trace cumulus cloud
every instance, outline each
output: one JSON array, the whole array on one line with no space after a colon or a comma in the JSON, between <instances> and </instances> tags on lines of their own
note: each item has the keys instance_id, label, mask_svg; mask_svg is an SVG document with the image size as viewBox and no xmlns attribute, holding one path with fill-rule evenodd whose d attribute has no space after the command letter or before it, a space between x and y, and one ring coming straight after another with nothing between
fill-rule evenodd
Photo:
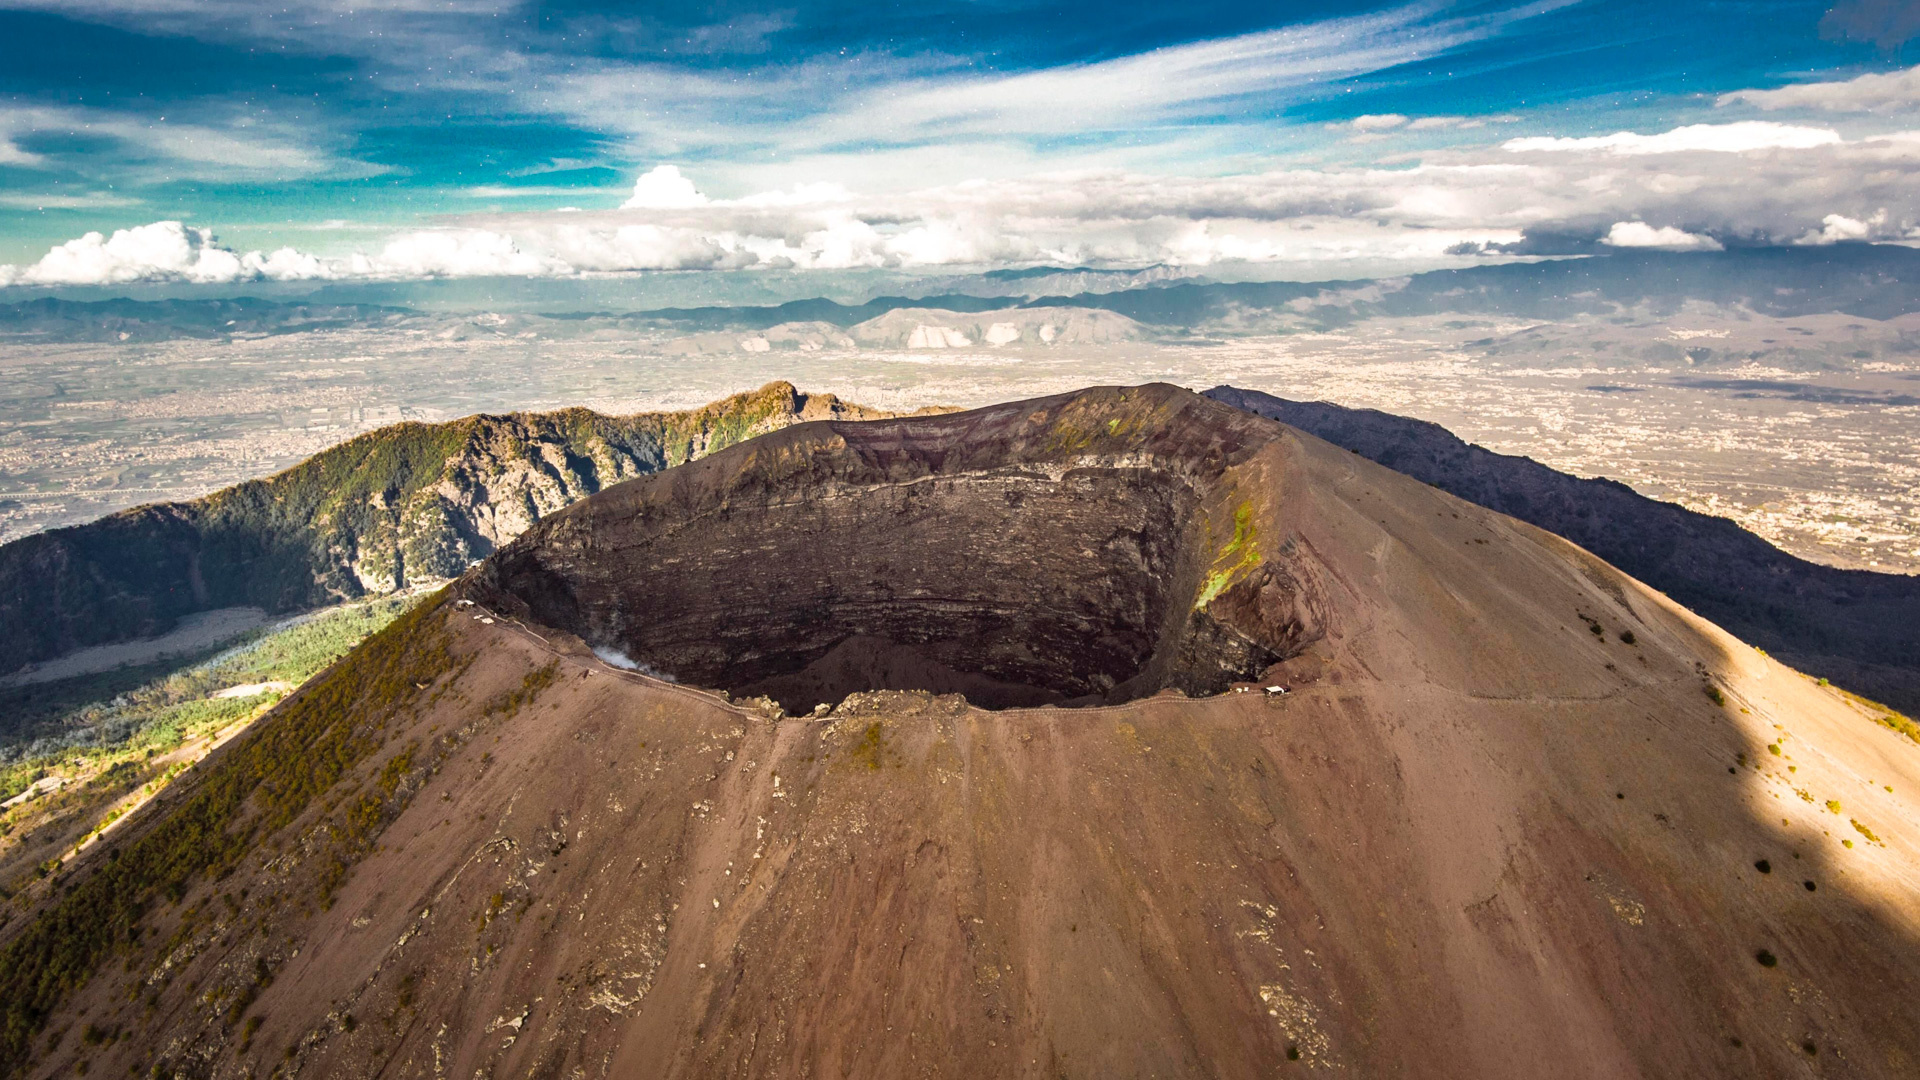
<instances>
[{"instance_id":1,"label":"cumulus cloud","mask_svg":"<svg viewBox=\"0 0 1920 1080\"><path fill-rule=\"evenodd\" d=\"M457 276L554 276L575 272L565 261L520 250L510 237L478 229L448 229L410 232L393 238L377 253L330 260L286 246L275 250L238 252L219 243L211 230L172 221L162 221L105 234L94 231L54 247L36 263L23 266L0 265L0 286L69 286L169 282L199 284L231 284L240 282Z\"/></svg>"},{"instance_id":2,"label":"cumulus cloud","mask_svg":"<svg viewBox=\"0 0 1920 1080\"><path fill-rule=\"evenodd\" d=\"M1840 214L1828 214L1823 217L1820 228L1811 230L1792 241L1797 245L1825 245L1848 241L1858 241L1867 239L1875 232L1877 227L1885 225L1888 216L1882 211L1863 221L1854 219Z\"/></svg>"},{"instance_id":3,"label":"cumulus cloud","mask_svg":"<svg viewBox=\"0 0 1920 1080\"><path fill-rule=\"evenodd\" d=\"M1645 135L1628 131L1593 137L1524 137L1507 140L1501 147L1511 152L1604 152L1622 156L1690 152L1736 153L1773 149L1802 150L1841 143L1840 133L1829 129L1790 125L1767 121L1745 121L1736 123L1687 125L1659 134Z\"/></svg>"},{"instance_id":4,"label":"cumulus cloud","mask_svg":"<svg viewBox=\"0 0 1920 1080\"><path fill-rule=\"evenodd\" d=\"M1799 109L1837 112L1887 114L1910 114L1920 110L1920 66L1894 72L1865 74L1849 80L1812 82L1771 89L1746 89L1722 95L1715 101L1720 106L1747 105L1766 110Z\"/></svg>"},{"instance_id":5,"label":"cumulus cloud","mask_svg":"<svg viewBox=\"0 0 1920 1080\"><path fill-rule=\"evenodd\" d=\"M710 201L674 165L660 165L640 176L636 181L632 194L623 204L623 208L678 209L700 206Z\"/></svg>"},{"instance_id":6,"label":"cumulus cloud","mask_svg":"<svg viewBox=\"0 0 1920 1080\"><path fill-rule=\"evenodd\" d=\"M558 276L574 272L563 260L522 250L509 235L483 229L442 229L410 232L390 240L376 257L356 255L346 261L346 273L337 276L374 277L403 277Z\"/></svg>"},{"instance_id":7,"label":"cumulus cloud","mask_svg":"<svg viewBox=\"0 0 1920 1080\"><path fill-rule=\"evenodd\" d=\"M54 247L36 263L26 266L0 266L0 285L91 285L157 281L217 283L265 279L290 280L328 276L318 260L287 247L271 253L237 253L218 244L210 230L185 226L178 221L164 221L113 232L110 237L95 231Z\"/></svg>"},{"instance_id":8,"label":"cumulus cloud","mask_svg":"<svg viewBox=\"0 0 1920 1080\"><path fill-rule=\"evenodd\" d=\"M1687 232L1672 226L1653 227L1638 221L1615 222L1599 243L1620 248L1637 248L1673 251L1724 251L1721 243L1709 236Z\"/></svg>"}]
</instances>

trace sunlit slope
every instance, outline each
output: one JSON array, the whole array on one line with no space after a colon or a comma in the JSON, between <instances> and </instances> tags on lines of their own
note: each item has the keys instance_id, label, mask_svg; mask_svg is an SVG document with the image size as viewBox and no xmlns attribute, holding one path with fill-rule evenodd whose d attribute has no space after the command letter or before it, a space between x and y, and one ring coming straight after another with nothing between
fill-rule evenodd
<instances>
[{"instance_id":1,"label":"sunlit slope","mask_svg":"<svg viewBox=\"0 0 1920 1080\"><path fill-rule=\"evenodd\" d=\"M1218 624L1251 632L1300 622L1298 611L1252 622L1243 585L1274 565L1317 590L1320 627L1262 679L1292 693L1160 694L1102 708L981 709L923 692L856 694L816 723L606 667L572 635L457 602L475 582L399 621L213 758L106 850L93 851L0 925L7 1063L29 1074L281 1076L1260 1076L1326 1065L1369 1077L1911 1076L1920 1057L1920 842L1916 748L1827 690L1748 648L1574 546L1275 424L1244 418L1217 462L1189 466L1229 486L1190 596ZM640 488L762 478L773 495L859 430L829 425L710 457ZM1124 458L1146 436L1084 424L1103 404L1095 393L1023 413L1071 454ZM1191 446L1211 413L1162 396ZM974 483L972 446L954 441L942 477ZM872 530L874 566L895 534Z\"/></svg>"},{"instance_id":2,"label":"sunlit slope","mask_svg":"<svg viewBox=\"0 0 1920 1080\"><path fill-rule=\"evenodd\" d=\"M1468 444L1438 425L1371 410L1351 409L1324 402L1293 402L1255 391L1216 386L1208 397L1297 427L1472 502L1517 517L1581 544L1756 645L1796 666L1909 711L1920 709L1920 577L1822 566L1790 555L1731 521L1642 496L1620 482L1571 476L1523 457L1499 454Z\"/></svg>"}]
</instances>

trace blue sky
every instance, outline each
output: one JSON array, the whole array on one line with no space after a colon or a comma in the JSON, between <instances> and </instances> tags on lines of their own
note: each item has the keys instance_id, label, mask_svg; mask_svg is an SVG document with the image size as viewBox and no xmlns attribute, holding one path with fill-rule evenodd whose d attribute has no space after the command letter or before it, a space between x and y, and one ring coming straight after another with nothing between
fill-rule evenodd
<instances>
[{"instance_id":1,"label":"blue sky","mask_svg":"<svg viewBox=\"0 0 1920 1080\"><path fill-rule=\"evenodd\" d=\"M1071 259L1110 263L1432 258L1610 243L1678 248L1920 236L1909 164L1919 153L1914 0L1799 2L1275 3L1017 3L615 5L554 0L307 0L0 0L0 264L0 283L46 281L572 273L654 268L1003 264ZM25 277L49 249L97 231L100 239Z\"/></svg>"}]
</instances>

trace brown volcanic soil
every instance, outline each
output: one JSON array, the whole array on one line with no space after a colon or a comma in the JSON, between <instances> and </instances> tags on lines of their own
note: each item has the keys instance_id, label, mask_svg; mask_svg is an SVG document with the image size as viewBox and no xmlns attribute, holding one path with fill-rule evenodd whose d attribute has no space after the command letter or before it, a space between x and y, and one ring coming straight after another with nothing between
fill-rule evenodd
<instances>
[{"instance_id":1,"label":"brown volcanic soil","mask_svg":"<svg viewBox=\"0 0 1920 1080\"><path fill-rule=\"evenodd\" d=\"M1100 391L956 417L800 427L596 497L539 527L445 601L387 631L262 720L0 928L0 956L16 974L70 942L80 901L139 911L77 992L43 1000L52 1018L31 1040L31 1074L267 1076L958 1077L1269 1076L1326 1067L1365 1077L1912 1076L1920 1069L1920 761L1911 742L1569 544L1283 428L1167 388ZM607 667L578 633L730 681L948 678L934 670L1117 704L987 711L921 690L854 694L819 723ZM181 877L176 901L138 875L183 822L246 798L220 835L249 839L229 860ZM1008 555L965 535L912 562L904 540L930 537L895 487L948 497L963 531L1012 530ZM1155 689L1228 677L1255 647L1285 656L1266 676L1294 689L1190 699ZM1144 575L1098 543L1076 492L1166 548ZM743 630L711 661L690 644L724 619L694 602L702 588L760 597L730 617L767 628L763 649ZM680 519L732 557L666 544ZM775 507L778 530L709 531ZM1082 616L1123 626L1113 641L1073 632ZM1016 488L1043 514L995 518ZM847 559L893 591L855 589ZM565 624L514 623L517 604ZM847 512L809 517L806 504L826 497Z\"/></svg>"}]
</instances>

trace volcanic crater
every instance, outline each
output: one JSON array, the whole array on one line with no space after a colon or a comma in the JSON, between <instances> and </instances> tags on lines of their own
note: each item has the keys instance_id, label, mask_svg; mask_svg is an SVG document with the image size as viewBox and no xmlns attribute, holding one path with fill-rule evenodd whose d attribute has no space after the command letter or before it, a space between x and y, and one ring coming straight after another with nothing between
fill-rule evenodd
<instances>
[{"instance_id":1,"label":"volcanic crater","mask_svg":"<svg viewBox=\"0 0 1920 1080\"><path fill-rule=\"evenodd\" d=\"M579 636L616 663L742 697L769 696L794 713L873 689L959 693L984 708L1113 704L1173 689L1194 697L1223 692L1324 636L1325 608L1310 555L1291 542L1260 558L1254 502L1272 497L1255 479L1277 449L1271 433L1220 409L1200 423L1175 419L1195 403L1176 387L1100 390L952 415L875 422L806 424L679 470L629 483L546 520L488 565L491 603Z\"/></svg>"},{"instance_id":2,"label":"volcanic crater","mask_svg":"<svg viewBox=\"0 0 1920 1080\"><path fill-rule=\"evenodd\" d=\"M545 521L292 694L75 857L0 904L0 1077L580 1077L1092 1080L1330 1074L1470 1080L1837 1076L1910 1080L1920 1059L1920 754L1864 706L1760 653L1572 544L1279 424L1171 387L1111 388L917 420L804 424L599 493ZM714 691L830 710L804 720ZM1226 691L1251 674L1290 687L1285 695Z\"/></svg>"}]
</instances>

